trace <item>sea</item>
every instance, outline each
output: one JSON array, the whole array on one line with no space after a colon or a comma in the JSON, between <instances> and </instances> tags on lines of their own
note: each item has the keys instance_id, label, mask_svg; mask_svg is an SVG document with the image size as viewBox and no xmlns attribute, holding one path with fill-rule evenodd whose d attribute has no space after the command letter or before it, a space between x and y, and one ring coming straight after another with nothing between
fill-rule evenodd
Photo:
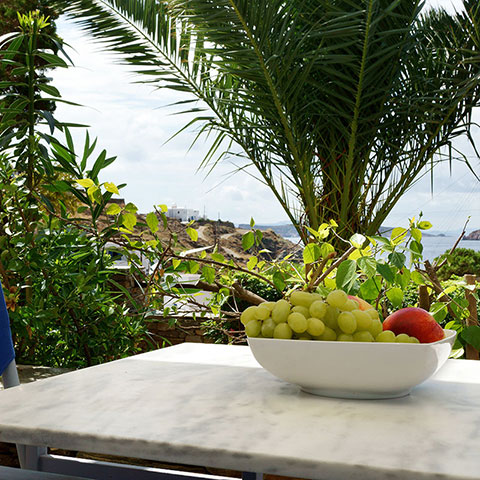
<instances>
[{"instance_id":1,"label":"sea","mask_svg":"<svg viewBox=\"0 0 480 480\"><path fill-rule=\"evenodd\" d=\"M440 255L451 249L455 243L458 237L454 236L424 236L422 239L422 243L424 248L423 253L423 259L431 261ZM480 240L461 240L456 248L465 248L480 251ZM295 243L299 242L299 237L288 237L289 240Z\"/></svg>"}]
</instances>

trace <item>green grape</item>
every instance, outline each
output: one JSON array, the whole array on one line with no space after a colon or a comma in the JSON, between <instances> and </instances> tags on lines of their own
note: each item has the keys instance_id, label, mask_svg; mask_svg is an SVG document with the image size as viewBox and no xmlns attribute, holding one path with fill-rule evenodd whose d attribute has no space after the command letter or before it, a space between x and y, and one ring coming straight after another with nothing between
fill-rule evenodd
<instances>
[{"instance_id":1,"label":"green grape","mask_svg":"<svg viewBox=\"0 0 480 480\"><path fill-rule=\"evenodd\" d=\"M260 306L268 308L270 312L272 311L276 303L277 302L272 301L268 301L260 304Z\"/></svg>"},{"instance_id":2,"label":"green grape","mask_svg":"<svg viewBox=\"0 0 480 480\"><path fill-rule=\"evenodd\" d=\"M365 314L366 313L374 320L375 320L379 319L379 315L377 310L373 308L371 309L365 310Z\"/></svg>"},{"instance_id":3,"label":"green grape","mask_svg":"<svg viewBox=\"0 0 480 480\"><path fill-rule=\"evenodd\" d=\"M377 335L375 339L376 342L382 342L395 343L395 333L390 330L384 330Z\"/></svg>"},{"instance_id":4,"label":"green grape","mask_svg":"<svg viewBox=\"0 0 480 480\"><path fill-rule=\"evenodd\" d=\"M281 324L277 324L275 328L273 333L273 337L277 339L291 339L293 334L292 330L287 323L279 323Z\"/></svg>"},{"instance_id":5,"label":"green grape","mask_svg":"<svg viewBox=\"0 0 480 480\"><path fill-rule=\"evenodd\" d=\"M271 338L273 337L274 330L276 325L274 321L270 318L269 318L264 321L262 326L261 329L261 333L264 337Z\"/></svg>"},{"instance_id":6,"label":"green grape","mask_svg":"<svg viewBox=\"0 0 480 480\"><path fill-rule=\"evenodd\" d=\"M348 299L343 305L341 308L341 310L346 311L351 311L357 309L358 309L358 303L351 299Z\"/></svg>"},{"instance_id":7,"label":"green grape","mask_svg":"<svg viewBox=\"0 0 480 480\"><path fill-rule=\"evenodd\" d=\"M357 309L350 312L354 315L354 316L357 322L357 330L368 330L372 323L372 318L364 311L362 311Z\"/></svg>"},{"instance_id":8,"label":"green grape","mask_svg":"<svg viewBox=\"0 0 480 480\"><path fill-rule=\"evenodd\" d=\"M327 296L326 300L329 305L333 307L339 308L341 309L346 302L347 302L348 298L347 294L344 291L340 290L332 290Z\"/></svg>"},{"instance_id":9,"label":"green grape","mask_svg":"<svg viewBox=\"0 0 480 480\"><path fill-rule=\"evenodd\" d=\"M307 308L316 300L322 299L321 295L314 293L305 292L305 291L296 290L291 293L290 297L290 301L292 305L297 306L303 306Z\"/></svg>"},{"instance_id":10,"label":"green grape","mask_svg":"<svg viewBox=\"0 0 480 480\"><path fill-rule=\"evenodd\" d=\"M259 304L261 305L257 306L256 313L256 318L259 320L265 320L270 317L271 311L268 307L263 305L264 304Z\"/></svg>"},{"instance_id":11,"label":"green grape","mask_svg":"<svg viewBox=\"0 0 480 480\"><path fill-rule=\"evenodd\" d=\"M258 337L261 331L262 324L260 321L256 320L252 320L245 325L245 331L248 337Z\"/></svg>"},{"instance_id":12,"label":"green grape","mask_svg":"<svg viewBox=\"0 0 480 480\"><path fill-rule=\"evenodd\" d=\"M410 337L406 334L402 333L398 335L397 335L395 340L397 344L398 343L410 343Z\"/></svg>"},{"instance_id":13,"label":"green grape","mask_svg":"<svg viewBox=\"0 0 480 480\"><path fill-rule=\"evenodd\" d=\"M240 315L240 320L243 325L246 325L251 321L256 319L256 315L257 307L255 306L250 306L242 312L241 317Z\"/></svg>"},{"instance_id":14,"label":"green grape","mask_svg":"<svg viewBox=\"0 0 480 480\"><path fill-rule=\"evenodd\" d=\"M378 319L374 320L372 320L372 322L368 330L372 335L375 339L377 336L377 335L383 331L383 329L381 321Z\"/></svg>"},{"instance_id":15,"label":"green grape","mask_svg":"<svg viewBox=\"0 0 480 480\"><path fill-rule=\"evenodd\" d=\"M307 320L301 313L295 312L289 315L287 320L288 324L292 330L296 333L302 333L306 331L307 329L308 324Z\"/></svg>"},{"instance_id":16,"label":"green grape","mask_svg":"<svg viewBox=\"0 0 480 480\"><path fill-rule=\"evenodd\" d=\"M339 313L340 313L338 309L334 307L328 306L325 315L322 319L325 325L334 330L338 329L338 324L337 320Z\"/></svg>"},{"instance_id":17,"label":"green grape","mask_svg":"<svg viewBox=\"0 0 480 480\"><path fill-rule=\"evenodd\" d=\"M320 335L319 339L325 341L335 341L337 337L337 336L336 332L332 329L328 327L325 327L325 329L322 335Z\"/></svg>"},{"instance_id":18,"label":"green grape","mask_svg":"<svg viewBox=\"0 0 480 480\"><path fill-rule=\"evenodd\" d=\"M272 311L271 316L273 320L276 324L285 323L287 322L288 317L290 313L290 304L286 300L282 299L277 301Z\"/></svg>"},{"instance_id":19,"label":"green grape","mask_svg":"<svg viewBox=\"0 0 480 480\"><path fill-rule=\"evenodd\" d=\"M420 340L419 342L418 338L411 336L409 338L409 343L420 343Z\"/></svg>"},{"instance_id":20,"label":"green grape","mask_svg":"<svg viewBox=\"0 0 480 480\"><path fill-rule=\"evenodd\" d=\"M325 329L325 324L320 319L311 317L307 319L307 331L310 335L314 336L318 336L322 335Z\"/></svg>"},{"instance_id":21,"label":"green grape","mask_svg":"<svg viewBox=\"0 0 480 480\"><path fill-rule=\"evenodd\" d=\"M353 336L348 334L342 333L337 336L337 341L348 342L352 342L353 340Z\"/></svg>"},{"instance_id":22,"label":"green grape","mask_svg":"<svg viewBox=\"0 0 480 480\"><path fill-rule=\"evenodd\" d=\"M337 321L338 321L338 325L340 329L344 333L349 334L353 334L357 327L357 323L355 318L353 314L349 312L343 312L339 314Z\"/></svg>"},{"instance_id":23,"label":"green grape","mask_svg":"<svg viewBox=\"0 0 480 480\"><path fill-rule=\"evenodd\" d=\"M294 306L291 310L292 312L296 312L300 313L307 318L310 316L308 307L298 305L296 306Z\"/></svg>"},{"instance_id":24,"label":"green grape","mask_svg":"<svg viewBox=\"0 0 480 480\"><path fill-rule=\"evenodd\" d=\"M323 301L321 301L317 300L310 305L309 312L309 316L314 317L321 319L325 317L327 311L327 307L328 305Z\"/></svg>"},{"instance_id":25,"label":"green grape","mask_svg":"<svg viewBox=\"0 0 480 480\"><path fill-rule=\"evenodd\" d=\"M359 331L353 334L353 340L356 342L372 342L374 341L374 337L372 335L369 331Z\"/></svg>"}]
</instances>

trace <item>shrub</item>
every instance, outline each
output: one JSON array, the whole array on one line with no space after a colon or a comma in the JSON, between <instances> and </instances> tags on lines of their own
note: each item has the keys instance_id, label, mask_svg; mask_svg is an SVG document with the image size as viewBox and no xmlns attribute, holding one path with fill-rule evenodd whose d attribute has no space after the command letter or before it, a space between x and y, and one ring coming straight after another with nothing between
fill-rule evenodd
<instances>
[{"instance_id":1,"label":"shrub","mask_svg":"<svg viewBox=\"0 0 480 480\"><path fill-rule=\"evenodd\" d=\"M441 260L446 259L446 263L438 270L437 275L442 280L448 280L452 275L461 276L468 274L472 274L480 276L480 252L472 249L462 248L458 248L450 255L448 251L443 254L435 260Z\"/></svg>"}]
</instances>

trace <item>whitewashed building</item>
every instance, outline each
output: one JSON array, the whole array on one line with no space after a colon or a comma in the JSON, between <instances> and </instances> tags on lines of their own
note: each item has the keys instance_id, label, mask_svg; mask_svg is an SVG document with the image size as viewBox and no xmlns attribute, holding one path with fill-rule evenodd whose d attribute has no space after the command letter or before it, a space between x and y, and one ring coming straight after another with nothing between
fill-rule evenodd
<instances>
[{"instance_id":1,"label":"whitewashed building","mask_svg":"<svg viewBox=\"0 0 480 480\"><path fill-rule=\"evenodd\" d=\"M186 222L194 220L198 220L200 217L199 211L197 210L190 209L177 207L174 203L167 212L167 217L177 219L181 221Z\"/></svg>"}]
</instances>

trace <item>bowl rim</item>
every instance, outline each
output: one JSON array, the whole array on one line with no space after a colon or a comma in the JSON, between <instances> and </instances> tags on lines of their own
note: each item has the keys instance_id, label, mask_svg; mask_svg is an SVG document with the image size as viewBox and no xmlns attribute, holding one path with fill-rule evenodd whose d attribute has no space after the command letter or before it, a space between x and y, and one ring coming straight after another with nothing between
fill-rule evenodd
<instances>
[{"instance_id":1,"label":"bowl rim","mask_svg":"<svg viewBox=\"0 0 480 480\"><path fill-rule=\"evenodd\" d=\"M445 333L444 338L435 342L423 343L407 343L385 342L343 342L335 341L313 340L300 340L310 344L329 345L370 345L395 345L399 347L412 346L416 348L420 346L429 346L444 343L449 340L456 337L458 331L451 329L442 329ZM269 341L284 342L290 342L294 341L296 344L299 340L297 339L283 339L259 337L247 337L247 341L253 340L257 342Z\"/></svg>"}]
</instances>

